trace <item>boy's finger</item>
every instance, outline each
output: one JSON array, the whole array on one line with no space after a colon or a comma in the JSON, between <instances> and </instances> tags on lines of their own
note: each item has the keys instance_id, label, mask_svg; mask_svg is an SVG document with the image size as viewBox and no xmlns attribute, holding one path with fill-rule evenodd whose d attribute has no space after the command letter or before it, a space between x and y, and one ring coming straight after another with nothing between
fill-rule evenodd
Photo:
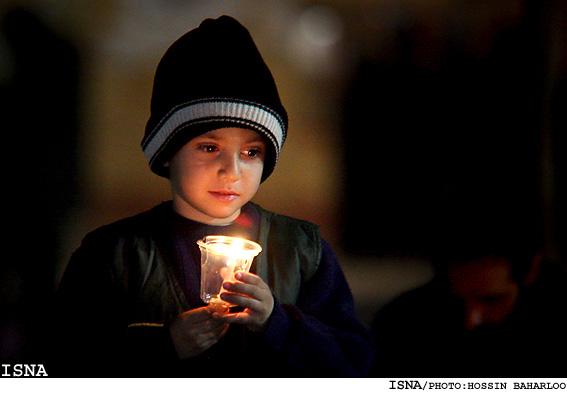
<instances>
[{"instance_id":1,"label":"boy's finger","mask_svg":"<svg viewBox=\"0 0 567 394\"><path fill-rule=\"evenodd\" d=\"M235 273L235 278L240 281L245 283L250 284L257 286L260 286L265 285L265 282L258 276L254 274L248 272L242 271L240 271Z\"/></svg>"},{"instance_id":2,"label":"boy's finger","mask_svg":"<svg viewBox=\"0 0 567 394\"><path fill-rule=\"evenodd\" d=\"M203 322L192 324L189 330L196 332L220 332L225 328L223 322L219 321L214 318L215 315L211 315L211 318L208 320ZM225 314L219 314L220 317Z\"/></svg>"},{"instance_id":3,"label":"boy's finger","mask_svg":"<svg viewBox=\"0 0 567 394\"><path fill-rule=\"evenodd\" d=\"M201 307L203 308L199 308L187 311L183 313L179 316L182 321L190 323L196 323L203 322L210 319L211 315L205 307Z\"/></svg>"},{"instance_id":4,"label":"boy's finger","mask_svg":"<svg viewBox=\"0 0 567 394\"><path fill-rule=\"evenodd\" d=\"M221 298L226 301L244 308L247 308L253 311L258 311L262 310L262 303L260 300L244 295L232 293L222 293Z\"/></svg>"},{"instance_id":5,"label":"boy's finger","mask_svg":"<svg viewBox=\"0 0 567 394\"><path fill-rule=\"evenodd\" d=\"M222 287L229 292L243 295L259 300L266 298L265 294L266 290L254 285L247 284L239 282L225 282ZM224 292L221 294L225 294Z\"/></svg>"},{"instance_id":6,"label":"boy's finger","mask_svg":"<svg viewBox=\"0 0 567 394\"><path fill-rule=\"evenodd\" d=\"M227 308L222 306L207 306L203 307L197 308L185 312L181 315L183 320L187 322L194 323L198 323L206 321L211 319L212 315L215 313L223 313L227 311Z\"/></svg>"},{"instance_id":7,"label":"boy's finger","mask_svg":"<svg viewBox=\"0 0 567 394\"><path fill-rule=\"evenodd\" d=\"M235 313L231 313L220 316L218 316L218 319L223 321L224 323L229 324L246 324L250 321L251 317L249 313L245 312L237 312Z\"/></svg>"}]
</instances>

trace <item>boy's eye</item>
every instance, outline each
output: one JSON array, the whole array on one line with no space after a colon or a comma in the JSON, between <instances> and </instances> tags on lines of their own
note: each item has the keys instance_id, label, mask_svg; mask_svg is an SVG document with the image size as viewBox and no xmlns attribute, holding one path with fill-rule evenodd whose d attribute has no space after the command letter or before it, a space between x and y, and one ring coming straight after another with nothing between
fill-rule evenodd
<instances>
[{"instance_id":1,"label":"boy's eye","mask_svg":"<svg viewBox=\"0 0 567 394\"><path fill-rule=\"evenodd\" d=\"M245 156L250 158L257 157L261 155L262 151L260 148L249 148L245 150L244 149L243 153Z\"/></svg>"},{"instance_id":2,"label":"boy's eye","mask_svg":"<svg viewBox=\"0 0 567 394\"><path fill-rule=\"evenodd\" d=\"M218 150L217 146L210 144L202 144L198 146L198 149L206 153L213 153L218 151Z\"/></svg>"}]
</instances>

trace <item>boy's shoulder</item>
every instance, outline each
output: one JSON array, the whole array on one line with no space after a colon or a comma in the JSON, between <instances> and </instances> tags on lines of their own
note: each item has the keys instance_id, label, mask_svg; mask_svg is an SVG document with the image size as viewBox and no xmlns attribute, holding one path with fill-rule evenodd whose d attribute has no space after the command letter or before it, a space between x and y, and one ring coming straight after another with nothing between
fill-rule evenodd
<instances>
[{"instance_id":1,"label":"boy's shoulder","mask_svg":"<svg viewBox=\"0 0 567 394\"><path fill-rule=\"evenodd\" d=\"M317 256L321 255L322 245L322 240L319 226L308 221L281 214L266 210L254 203L254 207L260 211L260 241L266 241L272 245L276 245L276 250L289 249L287 248L306 250L311 250Z\"/></svg>"},{"instance_id":2,"label":"boy's shoulder","mask_svg":"<svg viewBox=\"0 0 567 394\"><path fill-rule=\"evenodd\" d=\"M301 285L311 279L321 263L323 254L323 243L318 226L307 221L261 209L258 205L254 205L260 213L260 221L259 242L265 250L256 261L256 272L260 277L265 278L276 293L276 296L281 302L295 304ZM278 283L272 283L270 277L288 278Z\"/></svg>"},{"instance_id":3,"label":"boy's shoulder","mask_svg":"<svg viewBox=\"0 0 567 394\"><path fill-rule=\"evenodd\" d=\"M86 236L90 238L95 237L100 237L108 239L112 239L134 237L144 237L159 232L166 220L170 211L170 202L164 202L148 210L126 218L121 219L112 223L104 225L94 230Z\"/></svg>"},{"instance_id":4,"label":"boy's shoulder","mask_svg":"<svg viewBox=\"0 0 567 394\"><path fill-rule=\"evenodd\" d=\"M260 212L261 218L261 224L265 225L266 223L279 225L284 226L295 226L307 229L318 232L319 230L319 226L308 221L277 213L267 210L263 208L257 204L249 202L252 206Z\"/></svg>"}]
</instances>

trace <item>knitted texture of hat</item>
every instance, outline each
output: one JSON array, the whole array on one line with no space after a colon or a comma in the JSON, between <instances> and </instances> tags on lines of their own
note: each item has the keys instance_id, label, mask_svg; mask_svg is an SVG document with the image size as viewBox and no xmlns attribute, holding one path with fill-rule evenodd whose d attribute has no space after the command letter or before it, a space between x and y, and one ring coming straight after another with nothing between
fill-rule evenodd
<instances>
[{"instance_id":1,"label":"knitted texture of hat","mask_svg":"<svg viewBox=\"0 0 567 394\"><path fill-rule=\"evenodd\" d=\"M287 133L287 114L281 103L273 77L246 28L231 17L223 16L217 19L205 19L198 28L188 32L171 45L162 58L156 70L151 103L151 113L142 142L142 147L152 171L161 176L169 177L168 168L163 166L183 145L196 136L221 127L241 127L255 130L265 138L267 149L262 181L272 173Z\"/></svg>"}]
</instances>

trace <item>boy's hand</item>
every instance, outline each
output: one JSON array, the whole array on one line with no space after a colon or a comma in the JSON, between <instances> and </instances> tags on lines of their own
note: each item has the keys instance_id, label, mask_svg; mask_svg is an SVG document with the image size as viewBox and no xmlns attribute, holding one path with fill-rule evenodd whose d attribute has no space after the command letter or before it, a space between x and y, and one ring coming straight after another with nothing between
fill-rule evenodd
<instances>
[{"instance_id":1,"label":"boy's hand","mask_svg":"<svg viewBox=\"0 0 567 394\"><path fill-rule=\"evenodd\" d=\"M213 314L221 315L228 312L228 308L221 306L210 306L202 307L187 311L177 316L170 326L170 334L177 353L180 359L197 356L204 351L216 343L225 335L228 329L228 323L212 318Z\"/></svg>"},{"instance_id":2,"label":"boy's hand","mask_svg":"<svg viewBox=\"0 0 567 394\"><path fill-rule=\"evenodd\" d=\"M233 277L237 280L229 281L224 281L223 286L224 292L221 293L220 297L227 302L246 308L241 312L224 314L220 313L214 313L213 318L219 322L243 324L249 329L255 332L263 332L274 307L274 300L271 292L267 284L258 276L249 272L239 271Z\"/></svg>"}]
</instances>

